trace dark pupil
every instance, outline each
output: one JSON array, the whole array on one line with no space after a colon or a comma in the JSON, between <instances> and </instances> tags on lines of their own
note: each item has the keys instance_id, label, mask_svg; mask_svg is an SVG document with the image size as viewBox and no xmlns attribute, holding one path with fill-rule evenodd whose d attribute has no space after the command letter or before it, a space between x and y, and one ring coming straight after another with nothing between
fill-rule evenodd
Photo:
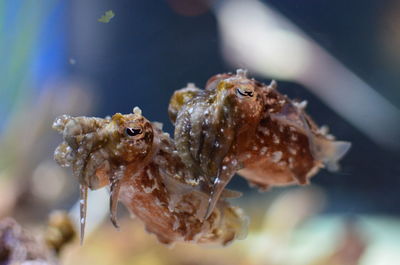
<instances>
[{"instance_id":1,"label":"dark pupil","mask_svg":"<svg viewBox=\"0 0 400 265\"><path fill-rule=\"evenodd\" d=\"M251 96L253 96L253 92L251 91L242 91L241 89L237 89L237 91L240 95L245 96L253 97Z\"/></svg>"},{"instance_id":2,"label":"dark pupil","mask_svg":"<svg viewBox=\"0 0 400 265\"><path fill-rule=\"evenodd\" d=\"M129 136L135 136L142 133L142 130L141 129L127 128L126 129L126 134Z\"/></svg>"}]
</instances>

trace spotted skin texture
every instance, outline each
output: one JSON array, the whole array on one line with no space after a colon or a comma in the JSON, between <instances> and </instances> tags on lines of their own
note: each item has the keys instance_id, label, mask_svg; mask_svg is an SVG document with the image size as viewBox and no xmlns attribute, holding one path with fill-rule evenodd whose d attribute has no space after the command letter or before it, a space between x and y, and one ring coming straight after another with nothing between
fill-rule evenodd
<instances>
[{"instance_id":1,"label":"spotted skin texture","mask_svg":"<svg viewBox=\"0 0 400 265\"><path fill-rule=\"evenodd\" d=\"M178 152L184 162L198 178L204 178L207 184L204 188L210 194L209 205L205 218L211 213L226 185L237 171L242 167L241 162L237 158L247 150L252 141L251 137L256 133L257 125L260 121L263 105L262 94L257 93L257 87L254 80L247 79L243 72L235 76L219 75L210 80L205 90L199 90L186 96L188 89L184 89L175 93L170 101L174 110L178 108L177 114L169 112L171 117L176 116L175 127L175 140ZM176 102L181 102L181 107L177 106ZM176 100L181 97L185 100Z\"/></svg>"},{"instance_id":2,"label":"spotted skin texture","mask_svg":"<svg viewBox=\"0 0 400 265\"><path fill-rule=\"evenodd\" d=\"M278 186L292 184L307 184L310 177L316 174L320 168L326 166L333 171L339 167L337 163L350 148L350 143L346 142L334 141L334 137L328 134L325 127L319 128L305 112L306 102L298 102L291 100L277 90L277 85L274 81L267 85L247 77L247 71L239 69L236 74L222 74L216 75L209 79L204 90L197 89L195 93L188 94L188 87L177 91L172 96L169 107L171 120L175 126L175 139L178 152L184 162L195 174L207 180L208 184L207 188L210 194L208 211L205 217L211 213L222 191L236 172L243 176L251 183L262 189L266 189L271 186Z\"/></svg>"},{"instance_id":3,"label":"spotted skin texture","mask_svg":"<svg viewBox=\"0 0 400 265\"><path fill-rule=\"evenodd\" d=\"M181 241L199 243L209 243L225 245L234 240L245 236L247 227L247 219L239 208L231 206L224 200L220 200L208 219L202 220L207 206L209 195L201 190L202 181L194 177L191 172L182 162L178 155L173 141L168 134L163 132L159 123L151 123L141 115L140 111L136 108L135 113L126 115L116 114L112 117L104 119L89 117L72 117L64 115L56 119L53 126L56 130L63 134L64 142L55 150L55 159L62 166L71 166L74 174L80 182L81 190L81 234L83 238L86 210L86 200L88 189L96 189L110 186L110 202L111 220L117 227L116 213L118 201L121 201L130 212L144 222L147 231L156 235L160 242L168 244Z\"/></svg>"},{"instance_id":4,"label":"spotted skin texture","mask_svg":"<svg viewBox=\"0 0 400 265\"><path fill-rule=\"evenodd\" d=\"M255 135L254 135L250 150L245 153L244 157L243 168L239 173L248 179L249 181L263 189L267 189L271 185L283 185L295 183L302 184L307 184L309 178L317 172L319 168L323 167L323 163L313 157L311 145L314 137L324 137L323 135L319 135L315 128L307 128L307 121L312 122L308 116L287 97L278 93L275 89L266 89L263 91L265 98L264 115L259 124ZM306 133L311 133L311 136Z\"/></svg>"}]
</instances>

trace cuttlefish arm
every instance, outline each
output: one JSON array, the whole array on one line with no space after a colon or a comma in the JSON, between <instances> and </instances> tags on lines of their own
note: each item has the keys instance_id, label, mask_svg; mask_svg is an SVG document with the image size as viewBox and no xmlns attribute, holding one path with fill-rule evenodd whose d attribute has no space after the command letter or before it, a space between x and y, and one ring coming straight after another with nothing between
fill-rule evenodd
<instances>
[{"instance_id":1,"label":"cuttlefish arm","mask_svg":"<svg viewBox=\"0 0 400 265\"><path fill-rule=\"evenodd\" d=\"M227 185L233 177L237 168L233 166L231 166L223 165L219 171L212 185L209 196L207 209L205 214L204 219L208 219L212 213L216 206L220 198L227 190L225 189Z\"/></svg>"},{"instance_id":2,"label":"cuttlefish arm","mask_svg":"<svg viewBox=\"0 0 400 265\"><path fill-rule=\"evenodd\" d=\"M80 207L80 243L83 244L84 237L85 233L86 220L87 210L87 204L88 190L88 186L86 185L80 184L80 199L79 203Z\"/></svg>"},{"instance_id":3,"label":"cuttlefish arm","mask_svg":"<svg viewBox=\"0 0 400 265\"><path fill-rule=\"evenodd\" d=\"M74 176L78 179L80 186L79 200L80 210L80 241L83 242L85 231L87 207L88 188L95 189L100 187L106 185L107 181L99 180L95 173L98 167L104 163L107 158L104 152L96 150L98 145L103 142L105 132L100 129L110 122L108 119L104 119L88 117L72 117L68 115L63 115L55 119L52 128L63 134L64 141L57 148L54 154L54 158L61 166L66 167L71 166Z\"/></svg>"},{"instance_id":4,"label":"cuttlefish arm","mask_svg":"<svg viewBox=\"0 0 400 265\"><path fill-rule=\"evenodd\" d=\"M110 206L109 204L110 210L110 219L115 228L119 228L119 226L117 220L117 212L119 196L121 186L121 182L124 175L126 169L125 166L120 166L116 172L111 176L110 181Z\"/></svg>"}]
</instances>

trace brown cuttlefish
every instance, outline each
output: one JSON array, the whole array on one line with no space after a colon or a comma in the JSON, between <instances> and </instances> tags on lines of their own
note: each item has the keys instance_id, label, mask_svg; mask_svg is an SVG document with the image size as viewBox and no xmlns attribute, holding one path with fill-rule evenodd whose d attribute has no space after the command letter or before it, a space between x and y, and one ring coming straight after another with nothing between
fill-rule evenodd
<instances>
[{"instance_id":1,"label":"brown cuttlefish","mask_svg":"<svg viewBox=\"0 0 400 265\"><path fill-rule=\"evenodd\" d=\"M205 179L208 186L203 187L210 195L208 208L205 218L210 215L224 189L236 172L261 189L266 189L271 186L277 186L293 184L307 184L310 177L316 174L320 168L325 166L330 170L337 170L339 161L349 149L352 144L342 141L335 141L334 137L327 133L326 127L318 127L305 111L306 103L292 100L278 91L276 82L272 81L270 85L266 85L253 79L247 78L247 71L239 69L236 74L218 74L209 79L204 89L196 88L193 83L175 92L170 100L169 115L175 126L175 143L178 153L182 160L192 171L194 176L200 179Z\"/></svg>"},{"instance_id":2,"label":"brown cuttlefish","mask_svg":"<svg viewBox=\"0 0 400 265\"><path fill-rule=\"evenodd\" d=\"M221 199L208 218L203 220L207 208L209 195L202 190L200 181L196 179L181 160L176 151L175 144L168 134L162 131L161 124L149 122L141 113L140 109L135 108L134 113L125 115L118 113L109 118L75 117L64 115L56 119L53 125L54 129L62 133L64 141L57 147L54 155L57 162L63 167L72 167L73 173L80 183L81 227L81 240L83 239L86 220L86 209L88 189L92 190L110 186L110 205L111 219L114 225L118 226L116 219L117 204L120 200L128 210L144 222L147 231L155 234L161 243L170 243L180 241L186 241L198 243L215 243L224 245L234 240L245 236L247 227L247 219L239 208L231 206L225 200ZM222 197L230 197L238 195L227 191Z\"/></svg>"}]
</instances>

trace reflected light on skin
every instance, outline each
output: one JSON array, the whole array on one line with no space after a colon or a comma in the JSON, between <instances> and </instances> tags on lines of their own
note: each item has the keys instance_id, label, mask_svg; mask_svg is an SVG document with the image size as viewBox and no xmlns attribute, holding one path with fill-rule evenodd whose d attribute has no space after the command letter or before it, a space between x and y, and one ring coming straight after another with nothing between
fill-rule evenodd
<instances>
[{"instance_id":1,"label":"reflected light on skin","mask_svg":"<svg viewBox=\"0 0 400 265\"><path fill-rule=\"evenodd\" d=\"M287 19L257 0L227 0L214 7L220 29L222 40L222 49L226 60L236 66L245 67L254 72L266 77L298 82L309 89L330 107L371 139L384 146L395 149L400 149L400 126L400 111L372 88L324 50Z\"/></svg>"}]
</instances>

